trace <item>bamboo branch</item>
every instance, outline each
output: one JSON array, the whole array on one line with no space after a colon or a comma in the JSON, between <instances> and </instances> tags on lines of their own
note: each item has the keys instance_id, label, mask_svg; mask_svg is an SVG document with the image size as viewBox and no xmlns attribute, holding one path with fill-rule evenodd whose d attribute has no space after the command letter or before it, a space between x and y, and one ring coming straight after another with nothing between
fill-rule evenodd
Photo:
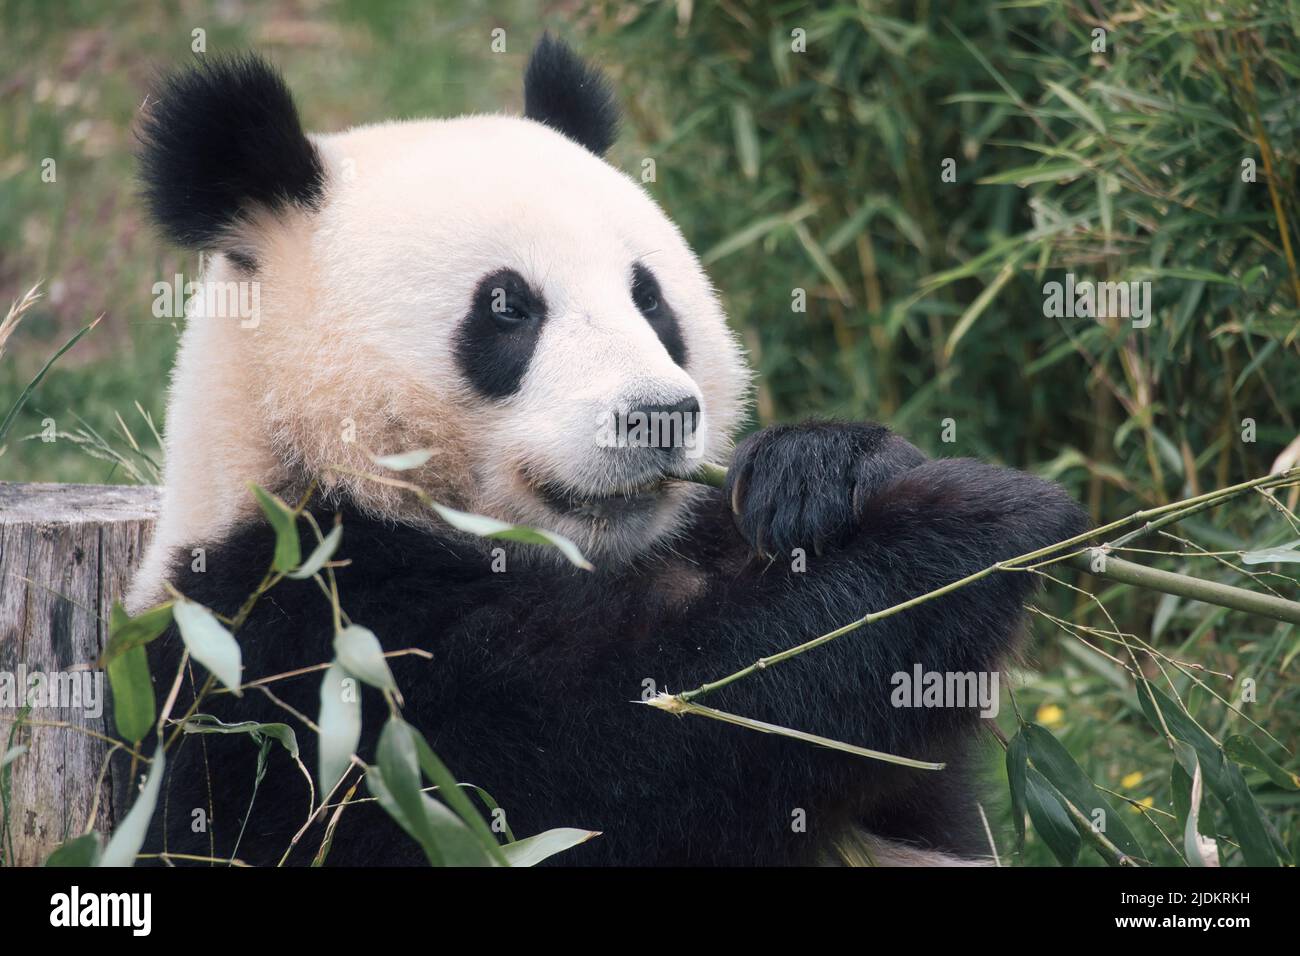
<instances>
[{"instance_id":1,"label":"bamboo branch","mask_svg":"<svg viewBox=\"0 0 1300 956\"><path fill-rule=\"evenodd\" d=\"M854 745L821 736L718 710L683 700L680 695L662 693L642 703L678 716L691 714L706 717L761 732L783 736L828 748L897 765L926 770L943 770L946 763L918 760Z\"/></svg>"},{"instance_id":2,"label":"bamboo branch","mask_svg":"<svg viewBox=\"0 0 1300 956\"><path fill-rule=\"evenodd\" d=\"M1113 556L1100 547L1070 558L1064 562L1082 571L1107 579L1259 615L1294 624L1300 624L1300 603L1271 595L1137 564Z\"/></svg>"}]
</instances>

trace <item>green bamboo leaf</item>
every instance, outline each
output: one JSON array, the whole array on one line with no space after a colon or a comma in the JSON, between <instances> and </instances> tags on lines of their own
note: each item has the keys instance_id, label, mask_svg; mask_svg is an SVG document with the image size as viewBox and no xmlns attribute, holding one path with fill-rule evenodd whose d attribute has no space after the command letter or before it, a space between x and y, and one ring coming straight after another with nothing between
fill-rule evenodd
<instances>
[{"instance_id":1,"label":"green bamboo leaf","mask_svg":"<svg viewBox=\"0 0 1300 956\"><path fill-rule=\"evenodd\" d=\"M1027 769L1025 796L1027 810L1036 832L1063 866L1073 866L1077 860L1081 844L1081 838L1073 823L1069 814L1052 786L1041 774L1031 767Z\"/></svg>"},{"instance_id":2,"label":"green bamboo leaf","mask_svg":"<svg viewBox=\"0 0 1300 956\"><path fill-rule=\"evenodd\" d=\"M184 721L181 726L182 732L188 734L249 734L256 743L260 744L267 739L274 739L281 744L291 757L297 759L299 755L299 747L294 730L285 723L266 723L254 721L245 721L237 723L226 723L211 714L199 713L193 715Z\"/></svg>"},{"instance_id":3,"label":"green bamboo leaf","mask_svg":"<svg viewBox=\"0 0 1300 956\"><path fill-rule=\"evenodd\" d=\"M1157 268L1143 267L1140 272L1129 276L1129 281L1137 281L1144 278L1167 278L1191 281L1199 281L1210 282L1223 285L1235 285L1239 282L1234 276L1216 273L1205 270L1180 267L1169 267Z\"/></svg>"},{"instance_id":4,"label":"green bamboo leaf","mask_svg":"<svg viewBox=\"0 0 1300 956\"><path fill-rule=\"evenodd\" d=\"M460 820L444 805L425 794L421 794L421 806L427 820L431 822L437 834L437 845L431 848L441 855L438 865L453 867L494 865L481 846ZM401 805L386 785L380 767L370 767L365 777L367 788L381 806L408 835L420 842L415 829ZM427 858L430 850L422 845Z\"/></svg>"},{"instance_id":5,"label":"green bamboo leaf","mask_svg":"<svg viewBox=\"0 0 1300 956\"><path fill-rule=\"evenodd\" d=\"M237 696L241 696L242 657L239 645L231 634L212 614L208 609L197 603L182 599L176 601L172 612L182 639L192 657L205 667L225 686Z\"/></svg>"},{"instance_id":6,"label":"green bamboo leaf","mask_svg":"<svg viewBox=\"0 0 1300 956\"><path fill-rule=\"evenodd\" d=\"M981 274L996 264L1003 263L1011 256L1023 251L1029 234L1021 234L995 242L978 255L950 269L924 277L920 283L922 288L920 295L927 295L959 280Z\"/></svg>"},{"instance_id":7,"label":"green bamboo leaf","mask_svg":"<svg viewBox=\"0 0 1300 956\"><path fill-rule=\"evenodd\" d=\"M149 824L153 816L164 775L165 763L165 752L160 739L152 757L150 768L144 784L131 809L116 829L99 859L98 867L126 867L133 866L146 837ZM142 648L129 653L143 653Z\"/></svg>"},{"instance_id":8,"label":"green bamboo leaf","mask_svg":"<svg viewBox=\"0 0 1300 956\"><path fill-rule=\"evenodd\" d=\"M828 255L802 222L795 222L793 226L793 231L821 275L832 285L841 303L851 305L854 301L847 282Z\"/></svg>"},{"instance_id":9,"label":"green bamboo leaf","mask_svg":"<svg viewBox=\"0 0 1300 956\"><path fill-rule=\"evenodd\" d=\"M1282 660L1278 668L1278 673L1285 673L1294 659L1300 655L1300 630L1296 635L1296 640L1283 656Z\"/></svg>"},{"instance_id":10,"label":"green bamboo leaf","mask_svg":"<svg viewBox=\"0 0 1300 956\"><path fill-rule=\"evenodd\" d=\"M67 841L54 850L43 864L47 867L72 867L76 868L97 866L101 852L100 835L93 831Z\"/></svg>"},{"instance_id":11,"label":"green bamboo leaf","mask_svg":"<svg viewBox=\"0 0 1300 956\"><path fill-rule=\"evenodd\" d=\"M296 524L296 516L292 508L279 498L257 485L250 483L251 490L276 535L276 545L272 565L274 571L287 572L298 566L301 559L300 542Z\"/></svg>"},{"instance_id":12,"label":"green bamboo leaf","mask_svg":"<svg viewBox=\"0 0 1300 956\"><path fill-rule=\"evenodd\" d=\"M881 197L870 197L829 235L823 243L823 247L828 255L836 255L863 232L878 215L882 215L889 220L904 238L923 253L929 249L924 230L916 220L894 201Z\"/></svg>"},{"instance_id":13,"label":"green bamboo leaf","mask_svg":"<svg viewBox=\"0 0 1300 956\"><path fill-rule=\"evenodd\" d=\"M582 569L591 571L595 568L588 562L574 543L564 536L544 530L514 525L486 516L460 511L434 502L431 506L441 518L456 529L485 538L509 540L557 548L569 562Z\"/></svg>"},{"instance_id":14,"label":"green bamboo leaf","mask_svg":"<svg viewBox=\"0 0 1300 956\"><path fill-rule=\"evenodd\" d=\"M1172 742L1176 761L1186 776L1188 791L1190 795L1191 776L1198 766L1198 759L1196 751L1192 746L1184 741L1176 739Z\"/></svg>"},{"instance_id":15,"label":"green bamboo leaf","mask_svg":"<svg viewBox=\"0 0 1300 956\"><path fill-rule=\"evenodd\" d=\"M944 347L945 356L950 360L958 344L1002 289L1016 273L1016 268L1023 255L1023 251L1004 264L992 281L985 287L957 321Z\"/></svg>"},{"instance_id":16,"label":"green bamboo leaf","mask_svg":"<svg viewBox=\"0 0 1300 956\"><path fill-rule=\"evenodd\" d=\"M1046 369L1067 359L1077 356L1080 350L1092 345L1096 341L1105 337L1105 331L1098 325L1092 325L1057 346L1046 351L1036 359L1024 366L1024 374L1026 378L1031 378ZM1115 477L1119 480L1125 480L1121 471Z\"/></svg>"},{"instance_id":17,"label":"green bamboo leaf","mask_svg":"<svg viewBox=\"0 0 1300 956\"><path fill-rule=\"evenodd\" d=\"M467 782L461 782L458 788L474 792L484 804L488 811L488 817L493 820L494 825L499 821L501 825L501 831L505 837L507 842L517 842L517 838L514 833L505 814L490 793L481 787ZM493 829L489 827L489 833Z\"/></svg>"},{"instance_id":18,"label":"green bamboo leaf","mask_svg":"<svg viewBox=\"0 0 1300 956\"><path fill-rule=\"evenodd\" d=\"M0 770L12 763L29 751L27 745L18 745L10 748L0 756Z\"/></svg>"},{"instance_id":19,"label":"green bamboo leaf","mask_svg":"<svg viewBox=\"0 0 1300 956\"><path fill-rule=\"evenodd\" d=\"M1246 564L1253 565L1267 563L1300 563L1300 548L1296 548L1300 542L1296 542L1285 546L1262 549L1243 553L1240 559Z\"/></svg>"},{"instance_id":20,"label":"green bamboo leaf","mask_svg":"<svg viewBox=\"0 0 1300 956\"><path fill-rule=\"evenodd\" d=\"M1091 820L1096 810L1102 809L1105 823L1100 830L1120 851L1133 858L1143 860L1146 855L1141 845L1116 811L1077 764L1069 753L1051 733L1040 725L1028 722L1020 732L1025 738L1028 754L1035 768L1071 803Z\"/></svg>"},{"instance_id":21,"label":"green bamboo leaf","mask_svg":"<svg viewBox=\"0 0 1300 956\"><path fill-rule=\"evenodd\" d=\"M300 580L308 579L320 571L328 561L332 558L340 543L343 529L341 523L335 525L300 566L295 570L287 572L286 576L291 579Z\"/></svg>"},{"instance_id":22,"label":"green bamboo leaf","mask_svg":"<svg viewBox=\"0 0 1300 956\"><path fill-rule=\"evenodd\" d=\"M369 629L353 624L338 632L334 640L334 648L337 662L353 676L366 683L381 690L396 690L396 684L378 639Z\"/></svg>"},{"instance_id":23,"label":"green bamboo leaf","mask_svg":"<svg viewBox=\"0 0 1300 956\"><path fill-rule=\"evenodd\" d=\"M1015 185L1023 187L1040 183L1068 183L1091 172L1088 166L1074 162L1041 162L1015 168L981 178L976 183L982 185Z\"/></svg>"},{"instance_id":24,"label":"green bamboo leaf","mask_svg":"<svg viewBox=\"0 0 1300 956\"><path fill-rule=\"evenodd\" d=\"M569 828L556 828L506 845L501 847L510 866L517 867L531 867L548 858L600 835L599 831L591 831Z\"/></svg>"},{"instance_id":25,"label":"green bamboo leaf","mask_svg":"<svg viewBox=\"0 0 1300 956\"><path fill-rule=\"evenodd\" d=\"M127 741L136 742L141 741L153 726L156 715L156 706L146 649L142 646L137 646L116 655L106 668L113 699L113 710L115 725L120 736Z\"/></svg>"},{"instance_id":26,"label":"green bamboo leaf","mask_svg":"<svg viewBox=\"0 0 1300 956\"><path fill-rule=\"evenodd\" d=\"M1236 764L1227 759L1219 744L1196 724L1184 710L1145 679L1140 679L1137 684L1137 693L1140 705L1149 722L1162 734L1164 725L1174 737L1192 747L1206 784L1225 809L1247 865L1256 866L1277 866L1277 853L1262 812L1246 784Z\"/></svg>"},{"instance_id":27,"label":"green bamboo leaf","mask_svg":"<svg viewBox=\"0 0 1300 956\"><path fill-rule=\"evenodd\" d=\"M1246 783L1237 764L1224 760L1222 786L1224 793L1219 795L1241 849L1244 860L1250 866L1278 866L1278 851L1262 811Z\"/></svg>"},{"instance_id":28,"label":"green bamboo leaf","mask_svg":"<svg viewBox=\"0 0 1300 956\"><path fill-rule=\"evenodd\" d=\"M828 254L833 255L840 251L866 229L881 206L881 201L873 197L863 203L829 234L822 246Z\"/></svg>"},{"instance_id":29,"label":"green bamboo leaf","mask_svg":"<svg viewBox=\"0 0 1300 956\"><path fill-rule=\"evenodd\" d=\"M815 212L817 207L812 201L806 201L786 212L760 218L726 237L701 255L701 263L708 265L749 246L758 241L777 229L791 226Z\"/></svg>"},{"instance_id":30,"label":"green bamboo leaf","mask_svg":"<svg viewBox=\"0 0 1300 956\"><path fill-rule=\"evenodd\" d=\"M387 814L413 839L420 843L419 834L407 816L406 812L385 783L381 769L377 766L369 766L365 775L366 788ZM437 854L437 845L428 847L420 844L428 859L430 853Z\"/></svg>"},{"instance_id":31,"label":"green bamboo leaf","mask_svg":"<svg viewBox=\"0 0 1300 956\"><path fill-rule=\"evenodd\" d=\"M1249 289L1261 278L1269 276L1268 266L1264 264L1260 264L1250 269L1242 277L1241 282L1242 288Z\"/></svg>"},{"instance_id":32,"label":"green bamboo leaf","mask_svg":"<svg viewBox=\"0 0 1300 956\"><path fill-rule=\"evenodd\" d=\"M360 740L361 716L359 689L338 662L333 662L325 673L320 687L319 742L319 789L322 797L329 794L346 772Z\"/></svg>"},{"instance_id":33,"label":"green bamboo leaf","mask_svg":"<svg viewBox=\"0 0 1300 956\"><path fill-rule=\"evenodd\" d=\"M1176 445L1164 432L1157 428L1151 426L1149 431L1159 454L1173 473L1181 478L1184 470L1184 464L1180 453Z\"/></svg>"},{"instance_id":34,"label":"green bamboo leaf","mask_svg":"<svg viewBox=\"0 0 1300 956\"><path fill-rule=\"evenodd\" d=\"M1027 765L1027 746L1022 732L1017 733L1009 742L1006 755L1006 761L1014 825L1017 833L1017 846L1022 848L1025 836L1025 796Z\"/></svg>"},{"instance_id":35,"label":"green bamboo leaf","mask_svg":"<svg viewBox=\"0 0 1300 956\"><path fill-rule=\"evenodd\" d=\"M1185 710L1144 679L1139 679L1136 689L1140 706L1148 720L1157 731L1163 734L1166 725L1174 738L1190 745L1209 781L1217 780L1224 758L1217 742L1204 731L1186 714Z\"/></svg>"},{"instance_id":36,"label":"green bamboo leaf","mask_svg":"<svg viewBox=\"0 0 1300 956\"><path fill-rule=\"evenodd\" d=\"M1110 186L1114 178L1100 173L1096 179L1096 187L1104 240L1109 243L1113 234L1113 205Z\"/></svg>"},{"instance_id":37,"label":"green bamboo leaf","mask_svg":"<svg viewBox=\"0 0 1300 956\"><path fill-rule=\"evenodd\" d=\"M1300 775L1287 771L1264 752L1254 740L1243 735L1235 735L1224 741L1224 750L1226 755L1239 763L1263 772L1272 782L1284 789L1292 791L1300 790Z\"/></svg>"},{"instance_id":38,"label":"green bamboo leaf","mask_svg":"<svg viewBox=\"0 0 1300 956\"><path fill-rule=\"evenodd\" d=\"M1237 395L1244 384L1254 378L1258 369L1268 361L1280 345L1280 338L1267 341L1250 362L1244 366L1233 382L1232 395ZM1293 335L1297 326L1292 326L1292 330L1288 332L1288 336ZM1254 328L1253 322L1251 326L1253 331L1263 331Z\"/></svg>"},{"instance_id":39,"label":"green bamboo leaf","mask_svg":"<svg viewBox=\"0 0 1300 956\"><path fill-rule=\"evenodd\" d=\"M128 650L148 644L163 633L173 620L173 605L170 601L149 609L134 617L129 617L120 601L115 601L110 613L110 635L101 659L101 664L107 666L114 658Z\"/></svg>"},{"instance_id":40,"label":"green bamboo leaf","mask_svg":"<svg viewBox=\"0 0 1300 956\"><path fill-rule=\"evenodd\" d=\"M426 793L423 797L426 813L434 827L445 864L452 867L491 867L500 865L463 821L443 803L430 797Z\"/></svg>"},{"instance_id":41,"label":"green bamboo leaf","mask_svg":"<svg viewBox=\"0 0 1300 956\"><path fill-rule=\"evenodd\" d=\"M419 765L425 777L438 789L438 793L477 837L489 855L500 865L509 865L507 859L491 829L469 799L449 770L431 748L424 737L414 728L409 729L415 745ZM495 807L495 802L486 796L489 805Z\"/></svg>"},{"instance_id":42,"label":"green bamboo leaf","mask_svg":"<svg viewBox=\"0 0 1300 956\"><path fill-rule=\"evenodd\" d=\"M748 105L743 101L737 100L732 105L732 118L736 149L742 173L746 180L753 181L758 178L760 151L753 114Z\"/></svg>"},{"instance_id":43,"label":"green bamboo leaf","mask_svg":"<svg viewBox=\"0 0 1300 956\"><path fill-rule=\"evenodd\" d=\"M985 69L1007 96L1018 108L1027 114L1032 116L1034 111L1023 99L1016 89L985 55L978 45L969 40L949 19L944 18L944 23L957 37L962 44L976 61Z\"/></svg>"},{"instance_id":44,"label":"green bamboo leaf","mask_svg":"<svg viewBox=\"0 0 1300 956\"><path fill-rule=\"evenodd\" d=\"M1172 111L1189 118L1194 118L1199 123L1206 123L1226 129L1233 129L1232 116L1219 109L1190 102L1186 99L1174 100L1167 97L1150 96L1127 86L1119 86L1093 81L1091 85L1094 90L1107 96L1127 100L1150 110L1159 112Z\"/></svg>"},{"instance_id":45,"label":"green bamboo leaf","mask_svg":"<svg viewBox=\"0 0 1300 956\"><path fill-rule=\"evenodd\" d=\"M1190 809L1191 801L1191 778L1179 761L1175 760L1170 769L1170 782L1171 796L1175 817L1180 828L1184 826ZM1195 752L1191 751L1193 764L1195 764Z\"/></svg>"},{"instance_id":46,"label":"green bamboo leaf","mask_svg":"<svg viewBox=\"0 0 1300 956\"><path fill-rule=\"evenodd\" d=\"M398 823L404 821L409 833L420 843L431 865L442 866L443 860L426 805L425 796L421 791L421 780L413 737L407 724L394 715L388 721L382 730L377 749L378 767L368 771L367 777L378 771L384 786L402 813Z\"/></svg>"},{"instance_id":47,"label":"green bamboo leaf","mask_svg":"<svg viewBox=\"0 0 1300 956\"><path fill-rule=\"evenodd\" d=\"M1152 639L1158 639L1172 619L1181 602L1181 598L1176 595L1164 594L1158 602L1152 623Z\"/></svg>"},{"instance_id":48,"label":"green bamboo leaf","mask_svg":"<svg viewBox=\"0 0 1300 956\"><path fill-rule=\"evenodd\" d=\"M378 766L367 773L367 786L372 784L371 776L377 772L382 787L401 814L394 818L420 843L432 865L463 866L481 866L494 864L488 851L460 818L445 806L422 792L415 730L395 715L386 723L378 745Z\"/></svg>"},{"instance_id":49,"label":"green bamboo leaf","mask_svg":"<svg viewBox=\"0 0 1300 956\"><path fill-rule=\"evenodd\" d=\"M1055 81L1048 80L1044 83L1053 93L1098 132L1105 136L1106 128L1099 114L1073 92Z\"/></svg>"}]
</instances>

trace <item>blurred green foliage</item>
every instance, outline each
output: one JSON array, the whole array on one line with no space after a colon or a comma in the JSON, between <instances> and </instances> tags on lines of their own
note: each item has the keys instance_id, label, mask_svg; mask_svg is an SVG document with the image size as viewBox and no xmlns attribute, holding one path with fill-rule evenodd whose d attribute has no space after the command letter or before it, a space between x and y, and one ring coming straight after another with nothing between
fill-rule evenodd
<instances>
[{"instance_id":1,"label":"blurred green foliage","mask_svg":"<svg viewBox=\"0 0 1300 956\"><path fill-rule=\"evenodd\" d=\"M822 413L881 417L935 451L982 454L1020 463L1060 458L1055 470L1100 483L1094 502L1120 507L1264 473L1296 432L1297 280L1282 243L1296 223L1295 158L1297 43L1285 4L1252 4L1237 15L1221 4L1145 4L1098 18L1089 4L1047 2L1016 4L699 4L685 23L672 5L650 5L631 23L611 4L601 40L626 81L637 144L621 148L627 169L642 155L655 158L658 181L650 186L697 245L765 375L759 413L766 419ZM1043 286L1070 271L1081 279L1153 282L1152 326L1045 317ZM1274 155L1271 185L1261 153L1257 122ZM956 419L957 442L941 446L941 419ZM1257 442L1241 441L1241 418L1257 421ZM808 291L807 314L791 311L794 289ZM791 52L796 30L806 31L806 53ZM1105 52L1093 52L1093 28L1104 29ZM1245 159L1256 163L1257 180L1242 182ZM955 162L955 183L941 178L945 159ZM1274 192L1287 220L1279 231Z\"/></svg>"},{"instance_id":2,"label":"blurred green foliage","mask_svg":"<svg viewBox=\"0 0 1300 956\"><path fill-rule=\"evenodd\" d=\"M1294 252L1300 240L1296 183L1300 10L1288 3L1082 3L1047 0L1014 4L796 3L605 4L593 19L594 45L619 72L631 123L616 158L635 177L654 159L652 190L700 251L761 374L756 410L761 423L818 414L883 420L935 454L984 456L1046 473L1070 485L1102 521L1267 473L1296 435L1300 402L1300 286ZM1114 631L1152 642L1157 653L1140 655L1148 677L1167 671L1192 713L1216 737L1247 730L1250 717L1291 746L1298 737L1295 628L1128 588L1100 587L1100 604L1080 596L1071 625L1036 650L1042 668L1019 693L1023 716L1050 725L1098 784L1147 803L1141 837L1155 857L1169 863L1184 855L1170 790L1171 750L1142 718L1130 678L1095 647L1121 657ZM1228 557L1138 557L1197 575L1296 596L1293 565L1243 567L1234 553L1300 538L1296 518L1256 494L1173 528L1184 541L1152 537L1137 546L1162 552L1225 551ZM1046 316L1044 285L1076 280L1151 282L1153 308L1146 328L1127 319ZM1296 793L1265 787L1260 797L1293 850L1300 849ZM1235 676L1197 686L1169 657ZM1052 859L1031 831L1026 860ZM1260 687L1258 703L1239 703L1246 677ZM1052 586L1042 603L1053 607L1072 592ZM1215 700L1215 694L1241 705L1242 717Z\"/></svg>"}]
</instances>

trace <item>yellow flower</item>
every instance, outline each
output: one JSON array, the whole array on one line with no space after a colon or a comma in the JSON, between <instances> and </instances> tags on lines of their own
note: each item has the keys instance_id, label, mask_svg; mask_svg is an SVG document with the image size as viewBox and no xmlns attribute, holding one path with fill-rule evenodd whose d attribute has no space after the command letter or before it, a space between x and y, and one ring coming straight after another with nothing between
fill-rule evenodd
<instances>
[{"instance_id":1,"label":"yellow flower","mask_svg":"<svg viewBox=\"0 0 1300 956\"><path fill-rule=\"evenodd\" d=\"M1061 724L1064 718L1064 712L1062 708L1054 704L1043 704L1038 709L1036 713L1036 718L1037 722L1045 726L1051 727Z\"/></svg>"},{"instance_id":2,"label":"yellow flower","mask_svg":"<svg viewBox=\"0 0 1300 956\"><path fill-rule=\"evenodd\" d=\"M1144 774L1140 771L1134 771L1124 776L1121 780L1121 786L1126 789L1132 789L1141 784L1144 778Z\"/></svg>"}]
</instances>

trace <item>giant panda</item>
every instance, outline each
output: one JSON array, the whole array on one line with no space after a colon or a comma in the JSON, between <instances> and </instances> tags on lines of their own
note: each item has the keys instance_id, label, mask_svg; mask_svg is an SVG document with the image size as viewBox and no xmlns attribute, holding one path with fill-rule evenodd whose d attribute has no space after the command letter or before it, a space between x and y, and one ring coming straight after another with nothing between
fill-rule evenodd
<instances>
[{"instance_id":1,"label":"giant panda","mask_svg":"<svg viewBox=\"0 0 1300 956\"><path fill-rule=\"evenodd\" d=\"M207 252L207 282L258 282L260 315L191 314L183 332L167 404L164 510L129 599L136 612L176 592L232 616L269 567L276 539L248 488L254 482L293 502L308 492L320 528L343 522L336 579L346 615L376 633L387 651L422 650L389 659L410 721L456 776L492 794L518 837L570 826L601 834L551 860L576 865L978 864L992 852L979 816L980 716L971 708L894 707L892 674L997 671L1018 655L1034 574L997 573L722 688L700 702L731 713L910 758L944 763L943 771L906 768L722 722L643 706L647 688L681 692L997 562L1081 533L1083 513L1057 484L969 459L933 460L879 423L822 421L762 428L732 447L745 418L750 372L697 256L646 189L604 160L619 121L607 79L560 41L543 36L524 72L524 113L385 123L308 136L281 76L260 57L207 58L165 80L147 103L141 129L140 167L147 210L170 241ZM184 736L172 754L146 851L278 863L308 815L308 785L290 759L274 751L254 792L259 749L240 736ZM320 670L332 658L333 612L316 581L283 580L257 604L238 633L246 682L298 672L241 697L214 695L201 708L226 721L287 721L297 729L305 766L314 767ZM402 476L447 506L562 534L595 566L582 570L551 548L458 533L405 489L363 477L377 471L372 456L420 448L433 456ZM371 802L342 814L325 862L346 865L420 864L422 850ZM597 423L663 412L691 422L692 442L600 442ZM152 668L160 699L170 690L182 649L174 631L154 642ZM386 702L366 691L360 757L371 762ZM206 673L191 661L172 713L183 714ZM725 488L683 480L703 462L728 466ZM287 862L308 863L322 843L319 824L298 841Z\"/></svg>"}]
</instances>

